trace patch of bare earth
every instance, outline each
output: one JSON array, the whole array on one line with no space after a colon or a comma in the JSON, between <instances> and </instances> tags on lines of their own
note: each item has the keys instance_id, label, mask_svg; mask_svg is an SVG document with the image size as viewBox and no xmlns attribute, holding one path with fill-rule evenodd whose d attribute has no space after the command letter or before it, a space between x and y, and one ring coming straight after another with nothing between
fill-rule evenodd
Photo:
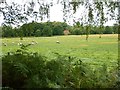
<instances>
[{"instance_id":1,"label":"patch of bare earth","mask_svg":"<svg viewBox=\"0 0 120 90\"><path fill-rule=\"evenodd\" d=\"M86 44L82 44L79 46L89 46Z\"/></svg>"},{"instance_id":2,"label":"patch of bare earth","mask_svg":"<svg viewBox=\"0 0 120 90\"><path fill-rule=\"evenodd\" d=\"M75 48L85 47L89 46L86 44L81 44L74 47Z\"/></svg>"},{"instance_id":3,"label":"patch of bare earth","mask_svg":"<svg viewBox=\"0 0 120 90\"><path fill-rule=\"evenodd\" d=\"M119 42L100 42L97 44L114 44Z\"/></svg>"},{"instance_id":4,"label":"patch of bare earth","mask_svg":"<svg viewBox=\"0 0 120 90\"><path fill-rule=\"evenodd\" d=\"M101 33L101 37L112 37L110 36L114 37L118 37L118 34L102 34ZM94 35L89 35L95 37L99 37L100 35L98 34Z\"/></svg>"}]
</instances>

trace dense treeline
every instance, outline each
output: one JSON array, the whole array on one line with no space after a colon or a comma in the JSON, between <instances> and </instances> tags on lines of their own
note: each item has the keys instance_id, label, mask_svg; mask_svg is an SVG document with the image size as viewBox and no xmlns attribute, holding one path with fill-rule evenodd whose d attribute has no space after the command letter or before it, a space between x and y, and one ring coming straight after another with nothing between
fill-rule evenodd
<instances>
[{"instance_id":1,"label":"dense treeline","mask_svg":"<svg viewBox=\"0 0 120 90\"><path fill-rule=\"evenodd\" d=\"M75 35L83 35L87 33L88 33L86 29L88 28L86 27L90 27L89 34L97 34L101 33L106 34L117 34L118 32L118 25L116 24L113 26L104 26L104 27L101 31L101 28L97 26L83 26L79 24L79 23L72 26L69 25L64 22L44 22L44 23L30 22L32 23L24 24L21 26L17 28L15 28L17 27L13 28L10 26L2 26L2 37L24 37L37 36L35 37L44 36L49 36L58 35L62 35L64 34L64 30L69 30L70 33L68 34Z\"/></svg>"},{"instance_id":2,"label":"dense treeline","mask_svg":"<svg viewBox=\"0 0 120 90\"><path fill-rule=\"evenodd\" d=\"M2 36L5 37L19 37L20 36L27 37L30 36L28 37L33 36L48 36L59 35L63 35L63 32L64 30L69 28L70 26L63 22L47 22L43 23L31 22L33 23L24 24L18 28L13 28L10 26L3 26L2 29Z\"/></svg>"}]
</instances>

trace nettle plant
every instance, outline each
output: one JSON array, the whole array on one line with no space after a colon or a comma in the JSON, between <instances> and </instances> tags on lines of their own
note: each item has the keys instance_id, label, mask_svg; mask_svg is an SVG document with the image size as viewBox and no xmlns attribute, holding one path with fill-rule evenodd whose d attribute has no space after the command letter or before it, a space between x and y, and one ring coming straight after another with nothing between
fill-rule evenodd
<instances>
[{"instance_id":1,"label":"nettle plant","mask_svg":"<svg viewBox=\"0 0 120 90\"><path fill-rule=\"evenodd\" d=\"M14 52L8 52L8 54L2 57L2 67L3 65L2 69L4 70L2 70L3 78L2 76L3 82L2 82L3 87L9 86L7 87L17 88L24 87L25 84L26 86L26 82L33 77L35 77L33 76L40 73L41 72L42 74L42 70L44 66L44 60L46 59L42 59L45 57L41 56L40 56L36 53L30 53L27 51L27 47L30 45L21 45L20 48L21 49L19 49Z\"/></svg>"}]
</instances>

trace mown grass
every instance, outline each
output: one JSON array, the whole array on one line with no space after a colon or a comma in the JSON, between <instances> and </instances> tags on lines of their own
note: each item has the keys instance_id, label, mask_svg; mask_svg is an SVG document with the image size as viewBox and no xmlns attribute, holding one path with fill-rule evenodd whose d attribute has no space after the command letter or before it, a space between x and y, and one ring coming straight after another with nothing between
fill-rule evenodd
<instances>
[{"instance_id":1,"label":"mown grass","mask_svg":"<svg viewBox=\"0 0 120 90\"><path fill-rule=\"evenodd\" d=\"M77 35L62 36L44 37L26 37L22 40L21 40L18 38L2 38L2 42L6 43L7 45L8 46L1 45L0 47L2 47L2 53L3 55L9 51L14 51L18 49L19 48L18 43L21 42L24 44L26 44L31 43L34 39L34 41L38 42L38 44L32 45L29 47L29 51L32 52L37 52L41 54L45 55L50 58L54 58L54 54L52 52L60 53L62 55L69 55L71 56L80 58L82 61L87 63L96 67L101 65L106 64L106 65L111 67L112 66L117 66L118 52L118 35L116 34L113 34L109 35L102 35L102 38L99 38L99 35L90 35L88 41L85 40L85 35L81 36L82 35L76 36ZM60 44L56 43L57 40L58 42L59 40Z\"/></svg>"}]
</instances>

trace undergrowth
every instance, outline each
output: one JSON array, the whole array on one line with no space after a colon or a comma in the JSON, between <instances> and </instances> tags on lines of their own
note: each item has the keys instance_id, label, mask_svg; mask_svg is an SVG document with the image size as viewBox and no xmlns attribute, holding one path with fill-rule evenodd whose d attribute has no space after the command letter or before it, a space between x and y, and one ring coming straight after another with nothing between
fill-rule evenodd
<instances>
[{"instance_id":1,"label":"undergrowth","mask_svg":"<svg viewBox=\"0 0 120 90\"><path fill-rule=\"evenodd\" d=\"M61 55L58 53L53 53L55 54L55 58L50 60L48 60L48 58L37 53L38 52L32 53L34 52L28 52L28 51L27 47L31 45L25 45L21 44L19 49L14 52L8 52L8 54L3 56L2 59L2 87L5 88L10 88L14 89L23 88L115 88L119 85L117 85L117 80L118 76L117 73L117 68L113 68L112 70L108 71L108 69L106 65L105 64L99 67L94 69L86 63L83 63L81 59L67 55Z\"/></svg>"}]
</instances>

